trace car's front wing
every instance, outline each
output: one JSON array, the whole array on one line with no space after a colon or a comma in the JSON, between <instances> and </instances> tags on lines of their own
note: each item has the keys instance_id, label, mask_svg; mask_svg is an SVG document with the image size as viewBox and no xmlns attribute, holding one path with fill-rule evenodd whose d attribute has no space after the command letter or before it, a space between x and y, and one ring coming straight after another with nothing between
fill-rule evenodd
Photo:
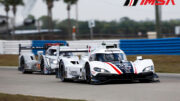
<instances>
[{"instance_id":1,"label":"car's front wing","mask_svg":"<svg viewBox=\"0 0 180 101\"><path fill-rule=\"evenodd\" d=\"M140 80L147 79L151 80L155 77L157 77L157 75L155 73L151 72L147 72L143 73L135 74L131 73L118 75L119 74L108 74L100 73L95 76L92 77L92 79L100 81L113 80Z\"/></svg>"}]
</instances>

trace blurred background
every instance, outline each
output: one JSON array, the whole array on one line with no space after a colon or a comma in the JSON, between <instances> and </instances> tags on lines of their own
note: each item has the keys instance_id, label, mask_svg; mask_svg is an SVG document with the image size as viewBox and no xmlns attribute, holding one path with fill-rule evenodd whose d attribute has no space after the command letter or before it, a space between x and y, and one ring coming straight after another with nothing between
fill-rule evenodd
<instances>
[{"instance_id":1,"label":"blurred background","mask_svg":"<svg viewBox=\"0 0 180 101\"><path fill-rule=\"evenodd\" d=\"M137 38L160 38L175 37L179 37L180 31L180 10L180 1L178 0L175 1L176 5L174 5L170 2L168 6L156 6L149 5L145 6L141 6L139 1L137 6L123 6L125 1L126 0L63 0L0 0L0 39L11 40L58 40L93 39L110 39Z\"/></svg>"}]
</instances>

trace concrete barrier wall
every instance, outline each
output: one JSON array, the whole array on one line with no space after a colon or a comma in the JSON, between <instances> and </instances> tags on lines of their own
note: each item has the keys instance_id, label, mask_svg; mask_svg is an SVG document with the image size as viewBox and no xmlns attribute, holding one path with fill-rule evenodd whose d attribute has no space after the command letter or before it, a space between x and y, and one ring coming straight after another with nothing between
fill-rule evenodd
<instances>
[{"instance_id":1,"label":"concrete barrier wall","mask_svg":"<svg viewBox=\"0 0 180 101\"><path fill-rule=\"evenodd\" d=\"M3 54L4 51L3 48L4 50L3 46L3 42L4 41L0 40L0 54Z\"/></svg>"},{"instance_id":2,"label":"concrete barrier wall","mask_svg":"<svg viewBox=\"0 0 180 101\"><path fill-rule=\"evenodd\" d=\"M30 40L24 40L26 41L22 40L16 40L12 41L2 40L0 42L2 43L0 47L3 47L2 49L0 48L0 51L2 51L0 54L18 54L19 48L19 44L22 44L24 46L31 46L32 45L32 41ZM27 50L26 52L31 52L31 50Z\"/></svg>"}]
</instances>

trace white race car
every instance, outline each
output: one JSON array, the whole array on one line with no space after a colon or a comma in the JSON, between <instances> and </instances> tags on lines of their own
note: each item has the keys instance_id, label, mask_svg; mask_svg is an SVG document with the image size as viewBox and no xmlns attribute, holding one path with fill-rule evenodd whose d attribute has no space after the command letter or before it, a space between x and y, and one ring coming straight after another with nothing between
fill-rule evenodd
<instances>
[{"instance_id":1,"label":"white race car","mask_svg":"<svg viewBox=\"0 0 180 101\"><path fill-rule=\"evenodd\" d=\"M59 67L56 71L56 77L61 79L59 80L64 81L71 79L72 80L84 80L88 82L86 83L100 83L105 82L111 80L130 80L149 81L155 81L153 80L159 77L155 74L155 72L154 65L152 60L150 59L142 59L142 57L137 57L137 60L133 62L132 61L128 61L125 54L121 49L117 48L117 45L105 45L105 44L100 47L93 49L89 49L89 51L87 55L81 56L79 58L76 56L71 60L66 57L59 59ZM79 52L77 51L72 51L75 52ZM69 52L73 52L71 51L69 50Z\"/></svg>"},{"instance_id":2,"label":"white race car","mask_svg":"<svg viewBox=\"0 0 180 101\"><path fill-rule=\"evenodd\" d=\"M58 60L59 59L61 59L61 57L67 57L71 56L72 53L68 52L61 52L61 49L65 49L67 50L70 48L67 46L60 46L60 44L47 44L43 47L20 47L20 51L19 62L19 70L23 72L21 73L28 73L37 72L41 72L43 74L50 74L55 73L55 69L59 67ZM37 61L34 54L27 53L29 54L25 53L21 53L21 51L21 50L25 49L23 50L32 49L45 49L46 51L45 55L43 55L43 51L38 51L38 58ZM71 58L73 58L72 56Z\"/></svg>"}]
</instances>

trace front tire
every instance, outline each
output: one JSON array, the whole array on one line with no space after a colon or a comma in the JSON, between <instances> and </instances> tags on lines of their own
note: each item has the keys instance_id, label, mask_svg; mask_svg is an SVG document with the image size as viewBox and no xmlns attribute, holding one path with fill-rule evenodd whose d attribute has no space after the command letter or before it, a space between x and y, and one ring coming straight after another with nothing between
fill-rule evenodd
<instances>
[{"instance_id":1,"label":"front tire","mask_svg":"<svg viewBox=\"0 0 180 101\"><path fill-rule=\"evenodd\" d=\"M43 60L42 58L40 66L41 68L41 74L45 74L44 62L44 58Z\"/></svg>"},{"instance_id":2,"label":"front tire","mask_svg":"<svg viewBox=\"0 0 180 101\"><path fill-rule=\"evenodd\" d=\"M86 62L85 68L86 78L86 82L90 84L92 83L91 73L90 69L90 65L87 63Z\"/></svg>"},{"instance_id":3,"label":"front tire","mask_svg":"<svg viewBox=\"0 0 180 101\"><path fill-rule=\"evenodd\" d=\"M68 80L64 77L66 77L65 68L63 61L61 61L59 65L58 73L59 77L62 82L66 82Z\"/></svg>"}]
</instances>

